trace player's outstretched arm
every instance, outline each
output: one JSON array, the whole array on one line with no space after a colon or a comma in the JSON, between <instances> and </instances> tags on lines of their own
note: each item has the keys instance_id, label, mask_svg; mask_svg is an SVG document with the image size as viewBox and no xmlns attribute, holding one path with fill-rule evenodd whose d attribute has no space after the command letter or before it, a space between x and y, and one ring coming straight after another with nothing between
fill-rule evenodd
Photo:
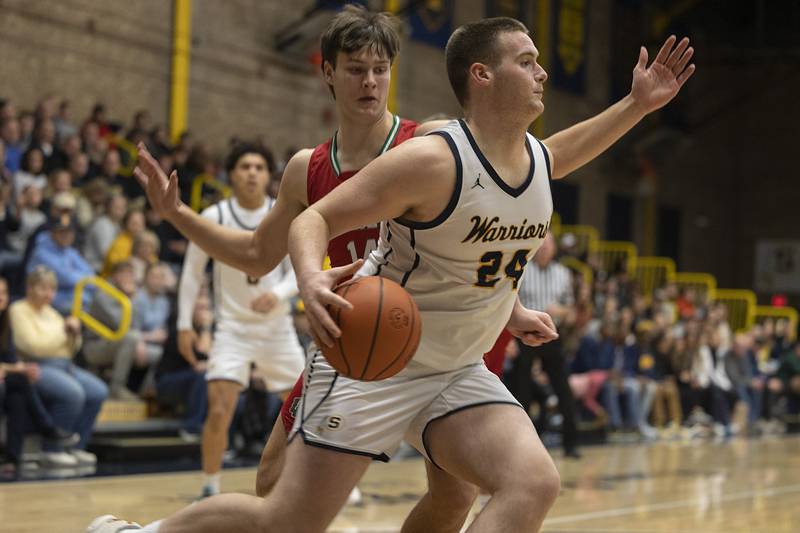
<instances>
[{"instance_id":1,"label":"player's outstretched arm","mask_svg":"<svg viewBox=\"0 0 800 533\"><path fill-rule=\"evenodd\" d=\"M380 156L355 175L298 216L292 224L289 234L289 249L311 329L317 341L329 346L340 333L326 307L331 306L350 308L349 304L331 291L339 279L355 272L359 263L325 271L321 267L329 239L350 230L403 216L418 220L432 220L442 211L451 195L455 182L455 163L445 141L438 135L410 140Z\"/></svg>"},{"instance_id":2,"label":"player's outstretched arm","mask_svg":"<svg viewBox=\"0 0 800 533\"><path fill-rule=\"evenodd\" d=\"M676 44L676 37L670 35L652 63L648 66L648 55L645 48L641 47L638 61L634 68L631 91L627 96L598 115L555 134L543 141L551 153L553 163L552 174L554 179L563 177L592 160L607 149L649 113L664 106L676 96L684 84L695 71L695 65L689 63L694 51L686 37Z\"/></svg>"},{"instance_id":3,"label":"player's outstretched arm","mask_svg":"<svg viewBox=\"0 0 800 533\"><path fill-rule=\"evenodd\" d=\"M306 173L311 150L302 150L290 160L284 173L277 202L255 231L241 230L222 226L199 215L180 200L177 173L173 172L168 178L144 145L139 144L139 158L135 172L136 177L144 189L151 205L162 217L173 225L188 239L200 247L211 257L241 270L254 277L259 277L269 272L277 266L287 253L286 238L291 221L307 206Z\"/></svg>"}]
</instances>

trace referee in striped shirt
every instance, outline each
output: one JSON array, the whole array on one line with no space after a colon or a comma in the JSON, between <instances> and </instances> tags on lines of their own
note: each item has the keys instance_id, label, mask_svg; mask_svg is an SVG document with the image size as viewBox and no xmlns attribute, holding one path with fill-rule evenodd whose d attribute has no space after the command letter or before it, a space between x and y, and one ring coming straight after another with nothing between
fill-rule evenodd
<instances>
[{"instance_id":1,"label":"referee in striped shirt","mask_svg":"<svg viewBox=\"0 0 800 533\"><path fill-rule=\"evenodd\" d=\"M519 355L514 361L508 380L509 389L525 410L529 409L532 399L531 371L534 357L540 358L542 362L542 369L548 376L552 388L558 399L559 409L563 417L562 440L565 456L578 459L575 402L568 381L568 372L560 338L537 347L530 347L518 341ZM557 326L564 323L571 311L574 301L571 274L568 268L555 261L556 245L552 234L548 233L542 245L525 269L518 294L521 304L527 308L549 313Z\"/></svg>"}]
</instances>

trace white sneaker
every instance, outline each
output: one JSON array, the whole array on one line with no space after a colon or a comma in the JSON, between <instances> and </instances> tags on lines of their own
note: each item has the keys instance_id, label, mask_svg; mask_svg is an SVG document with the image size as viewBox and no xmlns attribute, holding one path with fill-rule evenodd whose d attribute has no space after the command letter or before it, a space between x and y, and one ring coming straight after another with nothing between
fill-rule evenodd
<instances>
[{"instance_id":1,"label":"white sneaker","mask_svg":"<svg viewBox=\"0 0 800 533\"><path fill-rule=\"evenodd\" d=\"M78 464L78 459L69 453L65 452L42 452L41 459L45 466L50 467L76 467Z\"/></svg>"},{"instance_id":2,"label":"white sneaker","mask_svg":"<svg viewBox=\"0 0 800 533\"><path fill-rule=\"evenodd\" d=\"M142 530L142 526L136 523L120 519L112 515L106 515L95 518L87 528L85 533L118 533L126 531Z\"/></svg>"},{"instance_id":3,"label":"white sneaker","mask_svg":"<svg viewBox=\"0 0 800 533\"><path fill-rule=\"evenodd\" d=\"M69 453L75 458L77 462L76 464L80 464L82 466L92 466L97 464L97 458L95 454L88 452L84 450L73 449Z\"/></svg>"},{"instance_id":4,"label":"white sneaker","mask_svg":"<svg viewBox=\"0 0 800 533\"><path fill-rule=\"evenodd\" d=\"M362 495L360 490L356 485L353 489L348 497L347 504L350 505L360 505L363 501Z\"/></svg>"}]
</instances>

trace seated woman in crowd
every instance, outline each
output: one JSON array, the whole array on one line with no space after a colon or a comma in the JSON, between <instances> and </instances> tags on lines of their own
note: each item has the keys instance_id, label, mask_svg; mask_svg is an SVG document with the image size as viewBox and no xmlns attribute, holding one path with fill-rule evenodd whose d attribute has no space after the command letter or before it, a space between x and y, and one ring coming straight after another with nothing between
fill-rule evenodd
<instances>
[{"instance_id":1,"label":"seated woman in crowd","mask_svg":"<svg viewBox=\"0 0 800 533\"><path fill-rule=\"evenodd\" d=\"M6 446L6 453L14 463L21 463L23 440L26 433L37 432L45 439L67 446L76 444L79 440L79 435L64 430L56 426L32 385L40 378L40 367L35 363L17 361L10 345L10 332L8 312L9 296L7 281L0 277L0 412L6 412L6 427L7 431ZM46 466L73 466L78 463L73 456L63 453L46 453L41 457Z\"/></svg>"},{"instance_id":2,"label":"seated woman in crowd","mask_svg":"<svg viewBox=\"0 0 800 533\"><path fill-rule=\"evenodd\" d=\"M12 304L9 311L13 342L21 361L38 363L40 370L39 379L35 381L34 388L41 398L53 419L66 431L80 434L80 441L69 453L75 457L79 464L96 464L96 456L85 451L99 411L108 394L107 386L97 377L75 365L72 359L81 343L81 325L75 316L65 318L51 305L57 288L55 273L41 265L32 270L27 277L25 298ZM45 443L43 449L47 452L60 452L64 449L56 443Z\"/></svg>"}]
</instances>

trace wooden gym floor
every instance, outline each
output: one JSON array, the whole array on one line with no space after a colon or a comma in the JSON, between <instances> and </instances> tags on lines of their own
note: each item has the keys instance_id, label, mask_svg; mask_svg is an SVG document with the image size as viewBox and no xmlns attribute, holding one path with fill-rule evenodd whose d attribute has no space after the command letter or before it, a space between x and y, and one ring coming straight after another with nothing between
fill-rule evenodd
<instances>
[{"instance_id":1,"label":"wooden gym floor","mask_svg":"<svg viewBox=\"0 0 800 533\"><path fill-rule=\"evenodd\" d=\"M581 461L565 461L556 450L556 461L562 477L563 492L546 520L543 532L727 532L800 532L800 435L725 442L701 441L607 446L584 448ZM196 472L0 484L0 533L81 533L92 517L107 512L144 523L163 517L187 504L197 494L200 478ZM419 458L385 464L374 464L360 484L366 503L344 508L329 531L356 533L397 532L404 517L424 490L424 466ZM226 470L223 476L223 490L252 493L255 469Z\"/></svg>"}]
</instances>

